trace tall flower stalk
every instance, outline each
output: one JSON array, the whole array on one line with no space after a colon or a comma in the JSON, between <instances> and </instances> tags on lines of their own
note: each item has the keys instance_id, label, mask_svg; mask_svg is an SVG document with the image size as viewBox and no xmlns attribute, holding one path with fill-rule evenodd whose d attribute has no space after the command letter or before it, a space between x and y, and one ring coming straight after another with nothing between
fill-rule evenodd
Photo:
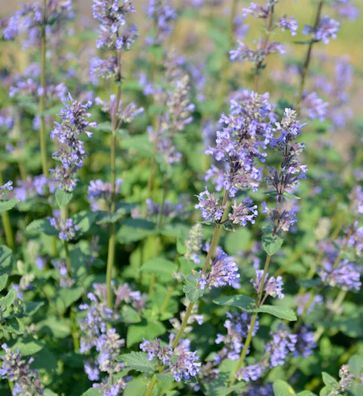
<instances>
[{"instance_id":1,"label":"tall flower stalk","mask_svg":"<svg viewBox=\"0 0 363 396\"><path fill-rule=\"evenodd\" d=\"M111 172L111 199L110 212L111 216L115 214L117 207L117 171L116 167L117 147L117 131L122 121L128 122L136 115L134 106L123 108L122 102L122 68L121 64L122 52L130 49L137 36L137 31L135 26L128 23L127 18L129 14L135 11L133 4L131 0L93 0L93 16L99 23L99 36L97 42L97 48L111 51L111 56L106 59L101 59L97 58L93 60L93 71L96 77L109 79L113 79L117 85L117 90L116 95L112 95L108 103L101 101L105 110L109 112L111 120L110 168ZM112 280L115 258L116 234L116 223L112 221L109 228L109 234L107 260L106 275L107 301L108 306L112 308Z\"/></svg>"},{"instance_id":2,"label":"tall flower stalk","mask_svg":"<svg viewBox=\"0 0 363 396\"><path fill-rule=\"evenodd\" d=\"M40 124L39 135L41 155L42 170L45 177L48 177L49 173L48 169L47 146L46 123L45 117L47 88L46 83L46 62L47 40L47 34L46 30L47 24L47 0L43 0L43 6L42 10L43 14L43 19L40 28L40 33L41 37L40 44L40 85L41 91L39 101L39 110Z\"/></svg>"}]
</instances>

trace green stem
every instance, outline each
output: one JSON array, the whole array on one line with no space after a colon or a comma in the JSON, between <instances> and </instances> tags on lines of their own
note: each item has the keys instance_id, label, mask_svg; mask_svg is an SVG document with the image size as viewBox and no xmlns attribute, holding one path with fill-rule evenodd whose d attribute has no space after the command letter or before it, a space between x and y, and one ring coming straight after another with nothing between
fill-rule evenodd
<instances>
[{"instance_id":1,"label":"green stem","mask_svg":"<svg viewBox=\"0 0 363 396\"><path fill-rule=\"evenodd\" d=\"M9 248L14 249L15 245L13 231L11 225L10 218L8 213L7 211L2 213L1 212L1 216L4 229L6 244Z\"/></svg>"},{"instance_id":2,"label":"green stem","mask_svg":"<svg viewBox=\"0 0 363 396\"><path fill-rule=\"evenodd\" d=\"M112 216L116 211L116 159L117 137L116 133L119 125L119 118L118 114L121 101L121 54L119 51L117 54L119 75L118 78L117 92L114 110L111 115L112 132L110 154L111 180L111 206L110 211ZM112 308L113 301L112 294L112 274L114 266L115 257L116 235L116 229L115 224L113 221L110 226L108 248L106 275L106 285L107 303L108 307Z\"/></svg>"},{"instance_id":3,"label":"green stem","mask_svg":"<svg viewBox=\"0 0 363 396\"><path fill-rule=\"evenodd\" d=\"M145 392L144 396L150 396L152 395L153 389L157 382L157 378L156 375L154 375L148 385Z\"/></svg>"},{"instance_id":4,"label":"green stem","mask_svg":"<svg viewBox=\"0 0 363 396\"><path fill-rule=\"evenodd\" d=\"M300 111L301 103L303 98L306 80L306 79L312 56L313 46L315 42L314 38L310 40L303 65L298 93L297 108L298 112ZM313 27L313 32L315 32L319 25L323 6L325 0L321 0L318 4Z\"/></svg>"},{"instance_id":5,"label":"green stem","mask_svg":"<svg viewBox=\"0 0 363 396\"><path fill-rule=\"evenodd\" d=\"M221 234L224 221L228 218L229 208L229 202L228 193L229 192L225 191L222 204L222 207L224 207L223 216L222 214L221 222L216 225L213 233L211 242L204 265L202 269L202 273L206 273L210 266L212 260L215 254L219 241ZM180 339L183 335L195 303L191 302L188 305L180 327L173 342L172 347L175 348L178 344Z\"/></svg>"},{"instance_id":6,"label":"green stem","mask_svg":"<svg viewBox=\"0 0 363 396\"><path fill-rule=\"evenodd\" d=\"M251 343L252 342L253 332L257 318L257 311L252 316L250 321L248 333L239 359L236 367L230 378L230 384L233 385L236 379L236 376L239 370L243 367L246 356ZM265 281L269 268L272 256L268 255L267 254L266 258L263 272L258 291L257 293L256 308L257 309L259 308L262 302L263 298L263 294Z\"/></svg>"},{"instance_id":7,"label":"green stem","mask_svg":"<svg viewBox=\"0 0 363 396\"><path fill-rule=\"evenodd\" d=\"M273 30L274 14L274 5L269 6L271 7L269 11L269 16L266 22L266 30L264 38L262 45L262 51L264 51L267 47L269 43L270 37ZM262 68L265 66L265 59L262 59L261 61L256 64L254 79L254 89L257 93L259 86L259 80L261 73Z\"/></svg>"},{"instance_id":8,"label":"green stem","mask_svg":"<svg viewBox=\"0 0 363 396\"><path fill-rule=\"evenodd\" d=\"M49 176L48 168L47 155L46 121L45 119L46 101L46 53L47 39L46 35L47 5L47 0L43 0L43 22L41 26L41 52L40 67L41 71L40 78L40 83L42 90L39 100L40 126L40 133L39 137L40 143L41 159L43 175L47 177Z\"/></svg>"}]
</instances>

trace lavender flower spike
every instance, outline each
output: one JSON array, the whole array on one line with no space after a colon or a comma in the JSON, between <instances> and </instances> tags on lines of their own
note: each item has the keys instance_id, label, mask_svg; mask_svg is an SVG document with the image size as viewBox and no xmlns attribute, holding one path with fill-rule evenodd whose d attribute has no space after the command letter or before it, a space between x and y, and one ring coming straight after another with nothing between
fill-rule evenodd
<instances>
[{"instance_id":1,"label":"lavender flower spike","mask_svg":"<svg viewBox=\"0 0 363 396\"><path fill-rule=\"evenodd\" d=\"M267 295L274 297L278 297L280 299L284 297L283 290L282 291L283 285L282 276L275 277L271 276L270 277L267 273L264 282L263 290L266 294ZM263 272L262 270L256 270L256 280L252 282L257 292L260 290Z\"/></svg>"},{"instance_id":2,"label":"lavender flower spike","mask_svg":"<svg viewBox=\"0 0 363 396\"><path fill-rule=\"evenodd\" d=\"M56 168L51 170L54 178L61 188L67 191L72 191L76 185L75 173L82 167L86 153L83 141L79 138L84 135L89 137L93 134L87 129L96 127L96 122L89 122L90 115L87 111L91 105L90 101L84 104L75 100L68 93L68 97L64 102L64 107L60 113L61 121L56 123L55 127L51 133L51 138L56 141L58 147L57 151L53 154L53 158L60 163Z\"/></svg>"}]
</instances>

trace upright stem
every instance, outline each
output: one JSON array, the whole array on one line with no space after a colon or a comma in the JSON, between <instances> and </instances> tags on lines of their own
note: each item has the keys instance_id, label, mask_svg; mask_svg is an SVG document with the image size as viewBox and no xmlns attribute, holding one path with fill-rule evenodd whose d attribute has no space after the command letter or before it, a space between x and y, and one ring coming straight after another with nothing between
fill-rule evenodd
<instances>
[{"instance_id":1,"label":"upright stem","mask_svg":"<svg viewBox=\"0 0 363 396\"><path fill-rule=\"evenodd\" d=\"M311 62L313 47L315 40L313 37L309 43L302 69L300 82L298 94L297 108L298 112L300 110L301 104L303 98L306 80L307 75L309 67ZM320 0L318 4L313 27L313 32L315 33L320 21L324 0Z\"/></svg>"},{"instance_id":2,"label":"upright stem","mask_svg":"<svg viewBox=\"0 0 363 396\"><path fill-rule=\"evenodd\" d=\"M44 176L48 177L49 173L48 171L47 152L46 122L45 117L47 88L46 85L46 51L47 41L46 32L47 10L47 0L43 0L43 22L41 26L41 49L40 72L40 76L41 94L39 100L40 124L40 136L39 134L41 155L42 171Z\"/></svg>"},{"instance_id":3,"label":"upright stem","mask_svg":"<svg viewBox=\"0 0 363 396\"><path fill-rule=\"evenodd\" d=\"M10 220L10 217L7 211L1 213L2 225L3 223L5 238L6 244L9 248L14 249L15 245L14 236ZM0 185L4 184L3 178L1 172L0 175Z\"/></svg>"},{"instance_id":4,"label":"upright stem","mask_svg":"<svg viewBox=\"0 0 363 396\"><path fill-rule=\"evenodd\" d=\"M117 54L119 74L115 105L111 115L112 136L111 139L110 160L111 174L111 205L110 209L111 215L115 213L116 209L116 159L117 137L116 132L119 125L119 109L121 101L121 54L119 51ZM115 223L112 221L110 228L108 247L107 265L106 272L107 303L108 307L112 308L112 274L114 266L115 256L116 234L116 230Z\"/></svg>"},{"instance_id":5,"label":"upright stem","mask_svg":"<svg viewBox=\"0 0 363 396\"><path fill-rule=\"evenodd\" d=\"M251 343L252 342L253 332L257 318L257 311L252 316L250 321L248 333L239 359L236 368L230 379L231 386L235 382L238 371L243 367L246 356ZM261 280L259 286L257 294L256 305L256 309L258 309L262 303L263 299L263 294L265 281L269 268L271 260L271 256L267 254L266 258L263 272Z\"/></svg>"},{"instance_id":6,"label":"upright stem","mask_svg":"<svg viewBox=\"0 0 363 396\"><path fill-rule=\"evenodd\" d=\"M145 392L145 396L150 396L152 395L153 389L157 381L157 379L156 375L154 375L148 385Z\"/></svg>"},{"instance_id":7,"label":"upright stem","mask_svg":"<svg viewBox=\"0 0 363 396\"><path fill-rule=\"evenodd\" d=\"M6 244L9 248L14 249L15 246L14 237L11 225L10 218L8 212L3 212L2 214L1 212L1 217L4 229Z\"/></svg>"},{"instance_id":8,"label":"upright stem","mask_svg":"<svg viewBox=\"0 0 363 396\"><path fill-rule=\"evenodd\" d=\"M273 28L274 14L274 5L272 5L270 9L269 16L266 23L266 30L263 42L261 47L262 51L265 51L268 45ZM261 72L260 72L264 64L265 59L262 59L261 61L256 64L254 82L254 89L257 93L259 86L259 79Z\"/></svg>"}]
</instances>

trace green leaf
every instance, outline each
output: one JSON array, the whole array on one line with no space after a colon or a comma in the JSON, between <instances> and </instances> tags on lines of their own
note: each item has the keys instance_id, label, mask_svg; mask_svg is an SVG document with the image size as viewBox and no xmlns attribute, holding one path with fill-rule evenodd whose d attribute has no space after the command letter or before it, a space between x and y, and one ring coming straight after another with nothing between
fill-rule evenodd
<instances>
[{"instance_id":1,"label":"green leaf","mask_svg":"<svg viewBox=\"0 0 363 396\"><path fill-rule=\"evenodd\" d=\"M18 200L16 199L9 199L11 200L4 201L0 201L0 213L2 213L10 210L15 207L15 206L18 202Z\"/></svg>"},{"instance_id":2,"label":"green leaf","mask_svg":"<svg viewBox=\"0 0 363 396\"><path fill-rule=\"evenodd\" d=\"M10 348L15 351L19 351L23 356L28 356L33 355L42 350L43 346L43 345L37 342L33 341L27 342L28 343L21 342L19 341Z\"/></svg>"},{"instance_id":3,"label":"green leaf","mask_svg":"<svg viewBox=\"0 0 363 396\"><path fill-rule=\"evenodd\" d=\"M124 305L121 310L121 320L125 323L129 324L132 323L137 323L141 321L141 318L137 311L130 307L131 306Z\"/></svg>"},{"instance_id":4,"label":"green leaf","mask_svg":"<svg viewBox=\"0 0 363 396\"><path fill-rule=\"evenodd\" d=\"M16 298L16 292L14 288L11 288L6 295L6 296L0 298L0 305L1 309L5 311L7 309L13 304Z\"/></svg>"},{"instance_id":5,"label":"green leaf","mask_svg":"<svg viewBox=\"0 0 363 396\"><path fill-rule=\"evenodd\" d=\"M121 355L120 357L127 367L134 370L148 374L150 374L154 373L156 366L155 362L149 360L147 354L143 352L132 352L130 353Z\"/></svg>"},{"instance_id":6,"label":"green leaf","mask_svg":"<svg viewBox=\"0 0 363 396\"><path fill-rule=\"evenodd\" d=\"M185 283L183 287L183 291L190 302L195 302L199 300L203 295L205 291L201 289L199 285L199 275L195 275L191 274L185 279Z\"/></svg>"},{"instance_id":7,"label":"green leaf","mask_svg":"<svg viewBox=\"0 0 363 396\"><path fill-rule=\"evenodd\" d=\"M296 321L297 319L296 315L293 310L290 309L290 308L279 306L265 305L263 305L257 309L257 312L267 313L284 320L292 321Z\"/></svg>"},{"instance_id":8,"label":"green leaf","mask_svg":"<svg viewBox=\"0 0 363 396\"><path fill-rule=\"evenodd\" d=\"M273 388L274 394L276 396L292 396L296 395L296 394L293 389L289 384L284 381L280 380L276 380L273 384Z\"/></svg>"},{"instance_id":9,"label":"green leaf","mask_svg":"<svg viewBox=\"0 0 363 396\"><path fill-rule=\"evenodd\" d=\"M141 268L141 272L156 274L159 280L169 281L173 279L173 275L177 270L177 265L173 262L162 257L157 257L149 260L145 262Z\"/></svg>"},{"instance_id":10,"label":"green leaf","mask_svg":"<svg viewBox=\"0 0 363 396\"><path fill-rule=\"evenodd\" d=\"M82 211L73 216L73 220L78 229L78 234L83 234L88 232L96 219L96 213L88 211Z\"/></svg>"},{"instance_id":11,"label":"green leaf","mask_svg":"<svg viewBox=\"0 0 363 396\"><path fill-rule=\"evenodd\" d=\"M1 291L6 287L8 279L8 275L6 274L2 274L0 277L0 291Z\"/></svg>"},{"instance_id":12,"label":"green leaf","mask_svg":"<svg viewBox=\"0 0 363 396\"><path fill-rule=\"evenodd\" d=\"M82 393L82 395L80 396L102 396L102 391L96 388L89 388L86 392Z\"/></svg>"},{"instance_id":13,"label":"green leaf","mask_svg":"<svg viewBox=\"0 0 363 396\"><path fill-rule=\"evenodd\" d=\"M300 392L296 395L299 396L317 396L316 394L309 391L303 391L301 392Z\"/></svg>"},{"instance_id":14,"label":"green leaf","mask_svg":"<svg viewBox=\"0 0 363 396\"><path fill-rule=\"evenodd\" d=\"M161 322L156 321L150 322L134 325L129 325L127 333L127 346L129 347L144 340L146 336L149 339L153 339L165 332L165 327Z\"/></svg>"},{"instance_id":15,"label":"green leaf","mask_svg":"<svg viewBox=\"0 0 363 396\"><path fill-rule=\"evenodd\" d=\"M58 231L50 225L49 220L49 219L45 218L47 219L38 219L33 221L27 226L25 230L28 235L32 236L36 236L40 234L44 234L52 236L54 236L58 235Z\"/></svg>"},{"instance_id":16,"label":"green leaf","mask_svg":"<svg viewBox=\"0 0 363 396\"><path fill-rule=\"evenodd\" d=\"M56 306L59 313L64 313L66 309L70 306L81 297L84 291L85 290L81 287L78 287L74 288L64 288L59 290L57 294L56 301Z\"/></svg>"},{"instance_id":17,"label":"green leaf","mask_svg":"<svg viewBox=\"0 0 363 396\"><path fill-rule=\"evenodd\" d=\"M121 243L129 243L141 240L150 235L154 234L156 231L156 224L147 220L141 219L127 219L121 222L121 227L117 234L118 241Z\"/></svg>"},{"instance_id":18,"label":"green leaf","mask_svg":"<svg viewBox=\"0 0 363 396\"><path fill-rule=\"evenodd\" d=\"M283 239L282 238L278 236L273 234L270 230L265 229L262 238L262 245L264 250L270 257L279 251L283 243Z\"/></svg>"},{"instance_id":19,"label":"green leaf","mask_svg":"<svg viewBox=\"0 0 363 396\"><path fill-rule=\"evenodd\" d=\"M249 231L245 228L241 228L236 231L227 233L226 239L225 242L225 248L227 252L231 255L234 255L238 253L247 249L251 239L251 235Z\"/></svg>"},{"instance_id":20,"label":"green leaf","mask_svg":"<svg viewBox=\"0 0 363 396\"><path fill-rule=\"evenodd\" d=\"M68 204L71 200L73 196L73 193L67 192L63 190L59 189L57 189L55 195L56 200L57 204L60 208L63 207L67 206Z\"/></svg>"},{"instance_id":21,"label":"green leaf","mask_svg":"<svg viewBox=\"0 0 363 396\"><path fill-rule=\"evenodd\" d=\"M225 296L219 297L212 301L216 304L226 306L231 306L239 308L243 310L243 311L252 312L255 310L255 300L252 298L248 296L242 295L237 295L233 296Z\"/></svg>"},{"instance_id":22,"label":"green leaf","mask_svg":"<svg viewBox=\"0 0 363 396\"><path fill-rule=\"evenodd\" d=\"M323 381L326 386L334 388L338 388L339 386L339 384L336 379L327 373L326 372L322 372L322 377Z\"/></svg>"},{"instance_id":23,"label":"green leaf","mask_svg":"<svg viewBox=\"0 0 363 396\"><path fill-rule=\"evenodd\" d=\"M354 355L349 359L348 366L349 364L349 369L351 373L358 377L363 374L363 356L355 355Z\"/></svg>"},{"instance_id":24,"label":"green leaf","mask_svg":"<svg viewBox=\"0 0 363 396\"><path fill-rule=\"evenodd\" d=\"M2 274L8 271L9 271L12 261L12 250L7 247L8 246L0 245L0 274Z\"/></svg>"}]
</instances>

